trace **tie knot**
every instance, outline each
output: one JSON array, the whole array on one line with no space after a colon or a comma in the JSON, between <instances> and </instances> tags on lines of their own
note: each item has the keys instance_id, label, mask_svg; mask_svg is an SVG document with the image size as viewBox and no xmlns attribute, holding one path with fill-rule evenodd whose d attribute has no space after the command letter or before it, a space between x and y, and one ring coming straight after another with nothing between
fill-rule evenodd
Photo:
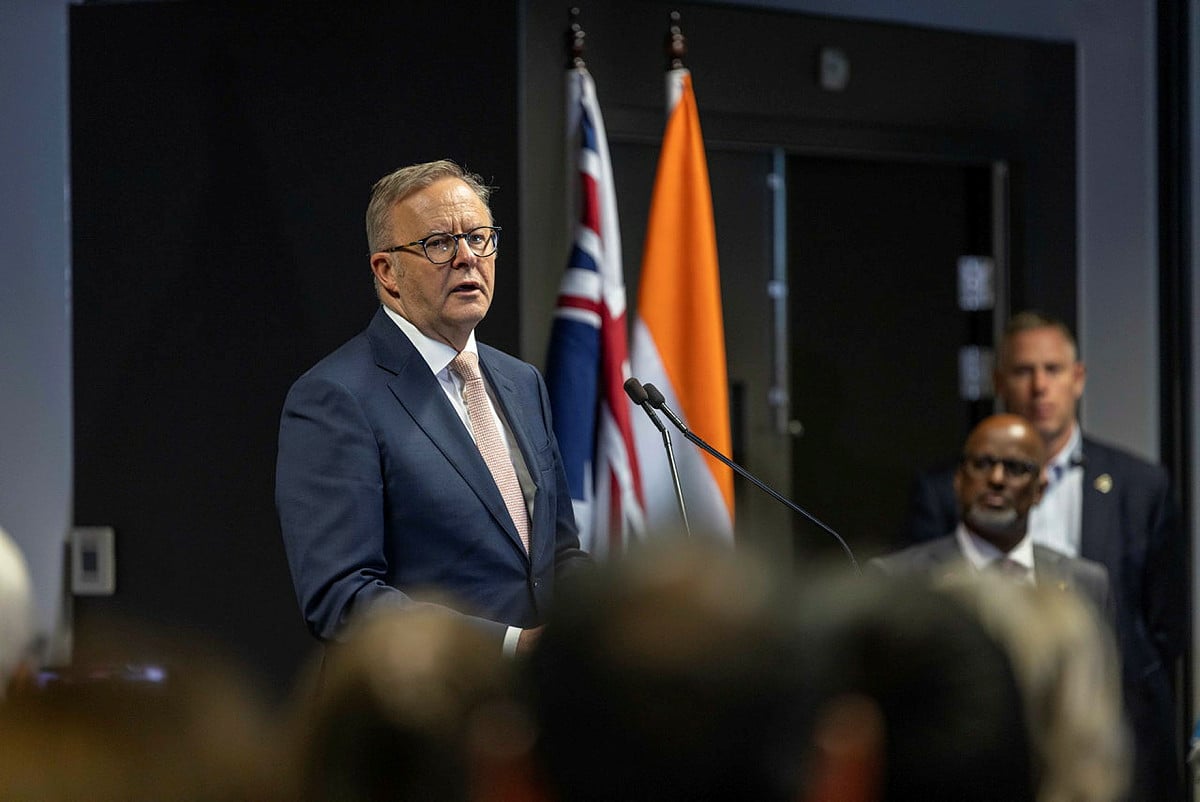
<instances>
[{"instance_id":1,"label":"tie knot","mask_svg":"<svg viewBox=\"0 0 1200 802\"><path fill-rule=\"evenodd\" d=\"M451 367L467 382L482 378L479 368L477 355L472 352L464 351L458 353L451 363Z\"/></svg>"},{"instance_id":2,"label":"tie knot","mask_svg":"<svg viewBox=\"0 0 1200 802\"><path fill-rule=\"evenodd\" d=\"M1019 562L1007 557L1000 557L988 564L988 569L998 574L1009 578L1020 579L1026 577L1028 573L1027 568Z\"/></svg>"}]
</instances>

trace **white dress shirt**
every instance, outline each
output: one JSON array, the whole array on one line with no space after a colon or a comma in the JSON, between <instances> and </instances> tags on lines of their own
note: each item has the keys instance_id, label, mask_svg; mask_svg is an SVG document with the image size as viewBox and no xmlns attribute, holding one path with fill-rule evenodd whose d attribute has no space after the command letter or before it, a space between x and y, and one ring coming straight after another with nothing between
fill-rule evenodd
<instances>
[{"instance_id":1,"label":"white dress shirt","mask_svg":"<svg viewBox=\"0 0 1200 802\"><path fill-rule=\"evenodd\" d=\"M1078 557L1080 553L1081 533L1081 515L1083 492L1083 467L1079 459L1082 453L1080 427L1076 424L1069 440L1063 448L1051 458L1046 467L1049 482L1040 503L1031 510L1028 529L1034 541L1069 556Z\"/></svg>"},{"instance_id":2,"label":"white dress shirt","mask_svg":"<svg viewBox=\"0 0 1200 802\"><path fill-rule=\"evenodd\" d=\"M969 530L961 521L954 533L965 559L977 570L985 570L995 561L1007 559L1021 566L1026 571L1020 580L1031 585L1035 584L1033 541L1028 532L1024 538L1009 552L1005 553L989 542Z\"/></svg>"}]
</instances>

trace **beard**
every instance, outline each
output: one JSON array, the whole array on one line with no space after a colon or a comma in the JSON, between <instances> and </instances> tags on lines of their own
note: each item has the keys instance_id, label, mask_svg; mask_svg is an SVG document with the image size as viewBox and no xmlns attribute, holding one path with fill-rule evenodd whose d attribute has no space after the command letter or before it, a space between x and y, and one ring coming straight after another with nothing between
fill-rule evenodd
<instances>
[{"instance_id":1,"label":"beard","mask_svg":"<svg viewBox=\"0 0 1200 802\"><path fill-rule=\"evenodd\" d=\"M973 528L983 532L999 534L1008 534L1018 523L1018 514L1016 509L1010 506L1003 509L996 509L973 503L966 511L964 517L966 522Z\"/></svg>"}]
</instances>

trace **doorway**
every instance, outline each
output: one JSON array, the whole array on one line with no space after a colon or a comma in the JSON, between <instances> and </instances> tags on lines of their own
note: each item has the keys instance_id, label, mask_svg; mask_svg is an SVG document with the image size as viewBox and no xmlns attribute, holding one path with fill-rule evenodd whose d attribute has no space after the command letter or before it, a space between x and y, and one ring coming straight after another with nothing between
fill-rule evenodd
<instances>
[{"instance_id":1,"label":"doorway","mask_svg":"<svg viewBox=\"0 0 1200 802\"><path fill-rule=\"evenodd\" d=\"M967 346L991 347L995 315L989 310L964 311L960 308L958 262L963 255L993 256L996 244L1008 241L1005 232L996 232L994 171L989 164L864 160L793 156L788 160L790 394L794 439L791 454L793 496L808 499L814 513L839 531L863 557L905 544L903 525L913 473L956 455L970 427L993 407L990 392L975 400L962 399L960 351ZM797 535L797 556L825 550L825 540ZM1007 282L1002 259L994 261L993 295L1003 300Z\"/></svg>"}]
</instances>

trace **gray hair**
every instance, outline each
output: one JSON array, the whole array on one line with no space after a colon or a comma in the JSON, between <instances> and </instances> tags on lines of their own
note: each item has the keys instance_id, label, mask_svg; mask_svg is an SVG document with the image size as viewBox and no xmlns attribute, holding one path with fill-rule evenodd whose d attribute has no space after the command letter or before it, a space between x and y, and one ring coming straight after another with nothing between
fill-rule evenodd
<instances>
[{"instance_id":1,"label":"gray hair","mask_svg":"<svg viewBox=\"0 0 1200 802\"><path fill-rule=\"evenodd\" d=\"M374 253L393 244L386 240L390 237L389 214L393 206L415 192L419 191L444 178L457 178L466 183L490 211L489 200L492 188L486 185L480 176L465 170L453 161L445 159L411 165L398 169L376 182L373 187L366 214L366 229L369 252Z\"/></svg>"},{"instance_id":2,"label":"gray hair","mask_svg":"<svg viewBox=\"0 0 1200 802\"><path fill-rule=\"evenodd\" d=\"M1079 361L1079 349L1077 341L1069 326L1061 319L1035 310L1028 310L1017 313L1009 320L1004 331L999 350L997 364L1003 366L1006 362L1010 343L1014 336L1025 331L1048 328L1058 331L1070 346L1075 361Z\"/></svg>"}]
</instances>

